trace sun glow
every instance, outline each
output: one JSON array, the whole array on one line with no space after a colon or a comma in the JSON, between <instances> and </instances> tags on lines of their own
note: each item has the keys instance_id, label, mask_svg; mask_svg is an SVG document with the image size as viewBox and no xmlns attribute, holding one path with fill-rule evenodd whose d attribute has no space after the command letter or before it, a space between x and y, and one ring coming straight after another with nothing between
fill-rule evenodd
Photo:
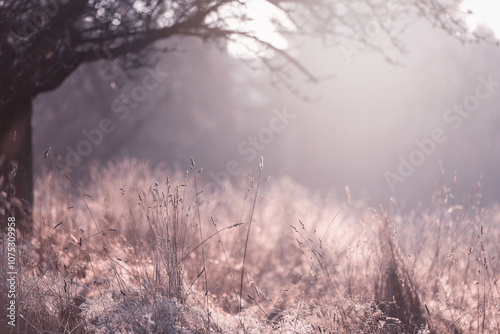
<instances>
[{"instance_id":1,"label":"sun glow","mask_svg":"<svg viewBox=\"0 0 500 334\"><path fill-rule=\"evenodd\" d=\"M279 30L293 31L295 27L285 12L265 0L248 0L236 3L231 3L221 9L219 15L223 22L225 27L238 32L231 37L227 45L227 50L231 56L239 58L252 58L264 56L269 52L262 42L267 43L274 48L284 50L289 47L289 43L281 34Z\"/></svg>"},{"instance_id":2,"label":"sun glow","mask_svg":"<svg viewBox=\"0 0 500 334\"><path fill-rule=\"evenodd\" d=\"M493 1L489 0L467 0L462 3L462 9L466 11L470 10L473 14L468 17L467 22L471 30L475 30L478 26L488 26L494 33L497 38L500 38L500 20L497 18L500 14L500 2Z\"/></svg>"}]
</instances>

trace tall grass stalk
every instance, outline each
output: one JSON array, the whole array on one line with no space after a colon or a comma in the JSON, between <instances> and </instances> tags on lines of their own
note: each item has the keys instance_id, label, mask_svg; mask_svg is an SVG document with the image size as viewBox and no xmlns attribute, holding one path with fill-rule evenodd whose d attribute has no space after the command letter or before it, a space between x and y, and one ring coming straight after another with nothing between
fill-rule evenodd
<instances>
[{"instance_id":1,"label":"tall grass stalk","mask_svg":"<svg viewBox=\"0 0 500 334\"><path fill-rule=\"evenodd\" d=\"M245 271L245 262L247 254L248 245L249 239L253 218L256 202L258 196L258 192L260 184L261 175L263 168L263 158L261 155L261 160L259 166L259 170L258 177L252 203L250 207L250 210L248 218L248 223L247 234L245 239L245 243L242 262L241 276L240 283L239 306L239 310L241 313L242 301L243 287L243 283ZM252 185L253 187L253 180Z\"/></svg>"}]
</instances>

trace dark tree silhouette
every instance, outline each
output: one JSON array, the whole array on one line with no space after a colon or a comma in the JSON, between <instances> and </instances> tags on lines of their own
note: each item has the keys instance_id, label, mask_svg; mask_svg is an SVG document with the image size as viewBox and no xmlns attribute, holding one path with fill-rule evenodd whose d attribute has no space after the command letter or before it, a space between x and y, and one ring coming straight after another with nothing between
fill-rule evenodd
<instances>
[{"instance_id":1,"label":"dark tree silhouette","mask_svg":"<svg viewBox=\"0 0 500 334\"><path fill-rule=\"evenodd\" d=\"M477 38L466 33L455 4L441 0L412 1L407 3L396 0L383 1L361 0L344 1L322 0L154 0L41 0L25 1L3 0L0 4L0 140L0 191L1 215L12 214L30 219L29 209L33 202L32 150L31 131L32 99L38 94L58 87L80 64L101 59L112 59L125 69L148 65L150 58L146 56L154 51L160 51L154 42L180 36L193 36L222 46L228 40L245 45L254 56L244 60L258 63L269 71L275 79L293 90L289 73L293 69L313 82L317 79L288 53L262 38L244 23L253 20L246 10L247 3L258 1L266 4L286 16L287 24L269 17L269 21L285 36L313 37L321 39L326 46L343 45L346 52L375 50L387 57L378 37L382 36L394 47L403 51L398 35L405 26L417 18L425 18L435 25L453 34L460 32L463 40Z\"/></svg>"}]
</instances>

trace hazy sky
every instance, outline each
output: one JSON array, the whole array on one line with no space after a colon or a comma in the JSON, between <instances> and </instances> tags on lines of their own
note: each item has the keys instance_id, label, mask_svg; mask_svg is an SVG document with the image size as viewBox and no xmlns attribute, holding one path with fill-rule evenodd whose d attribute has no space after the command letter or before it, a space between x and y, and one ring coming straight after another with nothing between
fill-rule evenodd
<instances>
[{"instance_id":1,"label":"hazy sky","mask_svg":"<svg viewBox=\"0 0 500 334\"><path fill-rule=\"evenodd\" d=\"M375 54L356 54L349 61L339 49L319 52L312 48L303 54L303 59L315 73L335 73L337 78L319 85L321 100L316 106L300 107L288 100L292 109L296 109L300 119L291 140L298 147L293 165L300 170L296 176L305 183L320 187L330 184L351 186L357 194L365 187L374 202L390 196L426 201L429 194L441 180L437 161L442 160L449 181L453 175L453 170L458 170L460 190L469 190L481 174L489 178L485 190L489 198L498 199L498 179L493 171L499 164L498 136L495 131L498 124L499 87L493 84L493 92L477 106L469 116L457 116L452 106L475 102L467 97L474 96L477 88L485 80L500 81L498 48L484 45L462 45L442 32L421 24L410 28L405 39L410 54L397 58L403 63L400 67L389 64ZM429 143L435 129L440 129L439 142ZM397 172L402 163L403 173Z\"/></svg>"}]
</instances>

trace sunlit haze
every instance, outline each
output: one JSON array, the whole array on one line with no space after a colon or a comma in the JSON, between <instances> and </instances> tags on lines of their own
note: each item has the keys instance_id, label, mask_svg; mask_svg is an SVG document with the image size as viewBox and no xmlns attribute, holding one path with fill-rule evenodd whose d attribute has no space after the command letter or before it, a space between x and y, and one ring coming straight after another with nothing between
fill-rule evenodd
<instances>
[{"instance_id":1,"label":"sunlit haze","mask_svg":"<svg viewBox=\"0 0 500 334\"><path fill-rule=\"evenodd\" d=\"M465 0L462 5L462 9L466 11L468 10L472 11L472 15L468 16L467 22L471 30L475 30L478 26L483 25L488 26L495 34L497 38L500 38L500 22L499 18L500 12L500 2L496 1L488 0Z\"/></svg>"},{"instance_id":2,"label":"sunlit haze","mask_svg":"<svg viewBox=\"0 0 500 334\"><path fill-rule=\"evenodd\" d=\"M244 23L240 20L226 19L226 23L230 28L256 37L263 42L271 44L274 47L283 50L288 48L288 41L276 30L280 26L284 27L287 29L294 29L292 22L287 18L286 14L267 1L261 0L248 0L244 2L244 15L248 18ZM234 35L232 41L229 41L227 47L229 54L235 57L240 57L244 58L253 57L262 54L262 45L254 39L239 35ZM242 7L229 4L221 9L222 17L234 17L234 13L242 14Z\"/></svg>"}]
</instances>

